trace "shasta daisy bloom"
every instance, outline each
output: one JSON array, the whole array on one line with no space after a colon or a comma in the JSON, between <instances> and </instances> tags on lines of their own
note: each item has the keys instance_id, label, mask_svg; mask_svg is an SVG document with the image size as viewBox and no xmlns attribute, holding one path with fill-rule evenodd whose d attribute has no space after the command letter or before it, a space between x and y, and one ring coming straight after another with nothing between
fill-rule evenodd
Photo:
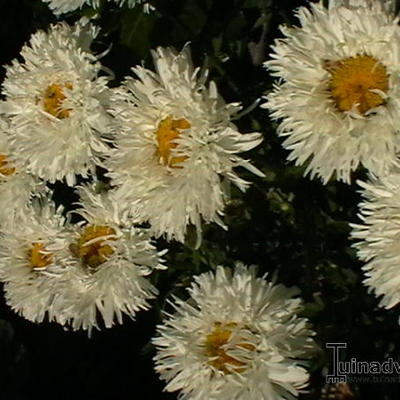
<instances>
[{"instance_id":1,"label":"shasta daisy bloom","mask_svg":"<svg viewBox=\"0 0 400 400\"><path fill-rule=\"evenodd\" d=\"M97 34L97 29L83 20L71 27L63 23L51 26L48 32L39 31L32 36L29 43L22 48L21 53L22 62L15 59L11 65L6 67L6 77L3 84L3 94L6 98L0 107L0 111L10 118L9 140L11 149L17 161L24 165L28 172L50 182L65 179L69 185L73 185L76 174L87 175L95 166L108 150L107 141L112 118L105 112L108 105L109 90L107 86L107 78L98 76L102 67L94 55L87 51L88 45Z\"/></svg>"},{"instance_id":2,"label":"shasta daisy bloom","mask_svg":"<svg viewBox=\"0 0 400 400\"><path fill-rule=\"evenodd\" d=\"M301 307L301 300L292 297L297 294L297 290L274 284L256 276L256 269L238 264L232 273L230 269L218 267L215 273L211 272L197 276L189 289L190 298L186 302L176 298L172 304L174 308L174 314L167 314L164 323L157 328L158 336L152 340L158 350L155 358L156 370L167 383L165 390L170 392L180 390L180 398L194 400L216 400L229 399L270 400L293 399L306 384L308 379L308 373L303 367L304 359L310 356L314 345L311 337L313 333L307 326L307 321L297 315Z\"/></svg>"},{"instance_id":3,"label":"shasta daisy bloom","mask_svg":"<svg viewBox=\"0 0 400 400\"><path fill-rule=\"evenodd\" d=\"M83 7L85 4L97 8L100 4L100 0L42 0L48 4L49 6L56 15L74 11ZM108 0L108 1L116 3L120 6L126 5L130 7L134 7L135 5L144 3L147 0ZM148 5L145 10L149 9Z\"/></svg>"},{"instance_id":4,"label":"shasta daisy bloom","mask_svg":"<svg viewBox=\"0 0 400 400\"><path fill-rule=\"evenodd\" d=\"M272 118L280 121L277 133L285 138L283 145L290 152L288 159L299 165L307 164L306 174L320 177L325 184L332 177L349 183L351 173L361 165L376 175L386 174L392 166L400 164L396 155L400 148L400 31L397 18L378 2L352 1L348 7L338 6L331 0L329 9L324 9L322 2L310 5L310 9L302 7L297 10L300 27L281 27L284 38L276 41L269 61L264 64L273 76L280 78L273 91L266 96L266 103L262 106L269 110Z\"/></svg>"},{"instance_id":5,"label":"shasta daisy bloom","mask_svg":"<svg viewBox=\"0 0 400 400\"><path fill-rule=\"evenodd\" d=\"M116 148L107 165L114 184L121 186L132 200L139 200L143 219L149 221L156 237L165 234L168 240L173 239L183 242L187 227L190 223L196 227L199 239L202 221L223 224L220 219L227 197L222 182L232 182L242 190L247 189L248 183L236 175L233 168L241 166L262 177L262 173L237 154L256 147L262 141L260 133L240 134L230 118L241 108L238 103L226 104L218 94L214 83L206 84L206 74L201 74L198 68L194 70L187 47L180 54L169 48L159 48L152 52L156 69L156 73L139 66L133 69L138 79L128 77L121 87L116 89L112 98L112 111L119 125L116 134Z\"/></svg>"},{"instance_id":6,"label":"shasta daisy bloom","mask_svg":"<svg viewBox=\"0 0 400 400\"><path fill-rule=\"evenodd\" d=\"M8 305L15 311L27 319L34 322L42 322L47 313L50 319L62 312L63 308L62 293L67 280L68 265L65 261L68 257L68 242L66 238L64 225L65 221L61 214L62 209L56 210L49 200L40 202L36 201L23 213L19 213L16 218L8 218L7 223L1 226L0 261L0 278L5 284L5 297Z\"/></svg>"},{"instance_id":7,"label":"shasta daisy bloom","mask_svg":"<svg viewBox=\"0 0 400 400\"><path fill-rule=\"evenodd\" d=\"M366 277L364 283L381 298L380 305L386 308L391 308L400 302L400 246L399 242L400 230L400 173L395 173L378 179L374 179L367 183L362 182L364 201L359 204L361 224L352 224L352 238L358 240L354 247L356 247L359 259L366 262L364 269Z\"/></svg>"},{"instance_id":8,"label":"shasta daisy bloom","mask_svg":"<svg viewBox=\"0 0 400 400\"><path fill-rule=\"evenodd\" d=\"M89 187L81 189L81 207L76 212L86 219L74 228L70 238L69 250L74 266L74 275L71 279L71 284L64 294L69 304L65 313L63 323L71 325L74 330L81 329L91 331L93 327L99 328L97 314L101 315L105 327L110 328L115 322L122 323L123 313L133 318L137 311L150 308L148 301L156 296L157 290L147 278L154 269L166 269L161 258L165 251L159 252L151 242L147 229L134 228L124 209L117 192L111 192L100 194L93 193Z\"/></svg>"}]
</instances>

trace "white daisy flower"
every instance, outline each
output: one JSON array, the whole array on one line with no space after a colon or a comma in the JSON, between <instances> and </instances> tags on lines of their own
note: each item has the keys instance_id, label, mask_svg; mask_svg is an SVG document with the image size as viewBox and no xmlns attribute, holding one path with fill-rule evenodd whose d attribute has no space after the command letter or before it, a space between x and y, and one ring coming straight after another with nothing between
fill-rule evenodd
<instances>
[{"instance_id":1,"label":"white daisy flower","mask_svg":"<svg viewBox=\"0 0 400 400\"><path fill-rule=\"evenodd\" d=\"M75 268L70 287L64 294L69 304L63 316L63 324L71 325L74 330L80 329L89 330L89 335L93 327L99 328L97 314L101 315L106 328L112 327L115 321L122 324L123 313L133 318L139 310L149 308L148 300L153 299L158 293L156 289L147 278L154 269L166 269L161 258L165 251L158 252L150 241L150 237L146 229L134 228L125 210L121 209L121 201L117 192L112 192L97 194L86 188L80 189L82 209L75 211L86 219L76 226L70 239L70 256L73 260Z\"/></svg>"},{"instance_id":2,"label":"white daisy flower","mask_svg":"<svg viewBox=\"0 0 400 400\"><path fill-rule=\"evenodd\" d=\"M308 329L306 319L296 316L301 307L301 301L291 297L298 292L280 285L275 285L262 278L257 278L255 268L238 264L234 272L229 269L218 267L215 274L211 272L198 275L189 289L190 299L186 302L175 298L173 315L168 314L163 324L158 326L158 336L152 340L157 349L155 369L167 383L165 390L170 392L180 390L179 398L194 400L218 400L227 399L270 400L293 399L307 383L308 373L304 368L302 359L309 357L314 346L312 338L313 332Z\"/></svg>"},{"instance_id":3,"label":"white daisy flower","mask_svg":"<svg viewBox=\"0 0 400 400\"><path fill-rule=\"evenodd\" d=\"M100 3L100 0L42 0L48 4L51 10L57 15L73 11L82 8L85 4L95 8L99 7ZM136 5L145 3L144 5L144 9L147 13L151 7L146 3L146 0L108 0L118 4L120 7L126 4L129 7L133 7Z\"/></svg>"},{"instance_id":4,"label":"white daisy flower","mask_svg":"<svg viewBox=\"0 0 400 400\"><path fill-rule=\"evenodd\" d=\"M0 105L0 110L10 118L9 138L11 149L17 161L24 165L28 172L50 182L65 179L70 186L74 184L76 174L87 175L106 153L108 149L106 138L110 128L111 118L106 111L108 104L109 90L107 86L107 78L98 76L101 66L94 55L85 51L99 30L85 21L80 21L72 28L63 23L51 26L48 32L39 31L32 36L30 42L21 49L22 62L14 60L11 66L6 67L6 77L3 84L3 93L7 99Z\"/></svg>"},{"instance_id":5,"label":"white daisy flower","mask_svg":"<svg viewBox=\"0 0 400 400\"><path fill-rule=\"evenodd\" d=\"M122 86L115 90L112 105L112 111L119 125L116 134L116 150L107 165L114 184L120 185L132 199L140 201L143 220L149 221L156 237L165 234L168 240L173 239L183 242L188 224L195 225L200 239L201 222L216 222L223 226L220 219L228 196L222 182L232 182L244 191L249 184L235 174L234 168L241 166L262 177L262 173L236 154L252 149L262 141L260 133L240 134L231 122L231 117L241 108L238 103L227 104L221 99L213 82L206 86L206 73L200 74L199 68L193 69L188 48L179 53L167 48L159 48L153 53L156 73L139 66L133 69L138 79L128 77Z\"/></svg>"},{"instance_id":6,"label":"white daisy flower","mask_svg":"<svg viewBox=\"0 0 400 400\"><path fill-rule=\"evenodd\" d=\"M357 250L359 259L366 262L363 268L367 277L364 282L376 295L381 297L380 305L388 309L394 306L400 302L400 276L399 272L400 262L400 173L395 173L378 179L372 179L369 183L358 182L364 188L363 193L365 200L359 205L362 224L351 224L353 229L351 234L352 238L359 240L354 246Z\"/></svg>"},{"instance_id":7,"label":"white daisy flower","mask_svg":"<svg viewBox=\"0 0 400 400\"><path fill-rule=\"evenodd\" d=\"M68 257L68 242L66 238L64 226L65 221L61 214L61 209L56 211L50 201L35 202L24 213L20 213L17 218L7 219L7 224L2 226L1 235L2 239L0 245L0 278L5 284L5 297L8 305L15 311L27 319L34 322L42 322L47 314L51 320L63 310L62 292L66 282L66 274L68 270L68 264L64 262Z\"/></svg>"},{"instance_id":8,"label":"white daisy flower","mask_svg":"<svg viewBox=\"0 0 400 400\"><path fill-rule=\"evenodd\" d=\"M400 127L400 30L397 17L385 11L388 7L380 2L349 1L346 8L331 1L329 10L323 7L322 2L298 9L297 14L301 27L281 27L284 38L276 41L269 61L264 64L274 76L280 78L273 91L266 97L267 101L263 106L269 110L273 119L279 120L278 134L286 138L282 145L291 152L287 160L295 161L296 165L308 164L306 171L311 177L319 176L325 184L332 176L349 183L351 172L361 165L376 175L387 173L392 166L400 164L396 155L400 148L399 131Z\"/></svg>"}]
</instances>

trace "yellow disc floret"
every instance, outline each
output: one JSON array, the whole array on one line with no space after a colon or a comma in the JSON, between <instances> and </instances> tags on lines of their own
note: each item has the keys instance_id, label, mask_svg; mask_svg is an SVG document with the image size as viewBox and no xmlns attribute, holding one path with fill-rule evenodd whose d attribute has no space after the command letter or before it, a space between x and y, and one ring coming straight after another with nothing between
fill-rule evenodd
<instances>
[{"instance_id":1,"label":"yellow disc floret","mask_svg":"<svg viewBox=\"0 0 400 400\"><path fill-rule=\"evenodd\" d=\"M28 256L29 264L32 269L39 268L44 268L51 264L53 259L53 254L46 251L43 243L39 242L34 242L31 247L28 251Z\"/></svg>"},{"instance_id":2,"label":"yellow disc floret","mask_svg":"<svg viewBox=\"0 0 400 400\"><path fill-rule=\"evenodd\" d=\"M43 107L46 112L50 114L59 119L64 119L70 117L71 110L62 108L63 101L67 98L64 93L64 88L72 89L72 85L69 83L61 84L57 84L55 83L48 86L45 91L43 101Z\"/></svg>"},{"instance_id":3,"label":"yellow disc floret","mask_svg":"<svg viewBox=\"0 0 400 400\"><path fill-rule=\"evenodd\" d=\"M236 323L232 322L224 324L220 322L215 322L213 331L207 335L204 345L205 350L204 354L208 357L210 357L209 364L226 374L230 373L233 369L237 372L243 372L247 367L246 362L237 359L227 354L230 345L231 351L235 347L228 344L233 330L237 325ZM252 351L256 348L252 345L247 343L238 343L234 346L238 347ZM228 365L232 368L230 369L226 366Z\"/></svg>"},{"instance_id":4,"label":"yellow disc floret","mask_svg":"<svg viewBox=\"0 0 400 400\"><path fill-rule=\"evenodd\" d=\"M115 236L116 232L114 229L108 226L98 225L87 225L83 230L78 240L77 246L73 247L73 251L82 261L86 265L93 268L97 267L106 261L114 252L113 247L106 241L116 240Z\"/></svg>"},{"instance_id":5,"label":"yellow disc floret","mask_svg":"<svg viewBox=\"0 0 400 400\"><path fill-rule=\"evenodd\" d=\"M333 62L326 62L325 67L331 74L331 78L329 82L329 87L330 93L335 102L338 109L343 112L356 108L360 114L364 115L368 111L385 103L385 96L389 87L389 77L385 66L372 56L366 55L356 55L358 56L348 58Z\"/></svg>"},{"instance_id":6,"label":"yellow disc floret","mask_svg":"<svg viewBox=\"0 0 400 400\"><path fill-rule=\"evenodd\" d=\"M7 157L3 154L0 154L0 174L4 176L8 176L12 175L15 171L15 169L14 167L10 167L9 164Z\"/></svg>"},{"instance_id":7,"label":"yellow disc floret","mask_svg":"<svg viewBox=\"0 0 400 400\"><path fill-rule=\"evenodd\" d=\"M192 125L185 119L173 119L170 115L159 123L158 128L156 132L157 146L157 154L159 158L161 163L165 166L176 167L180 167L176 165L181 163L188 158L185 156L171 157L171 150L177 148L177 143L173 142L181 135L181 130L189 129Z\"/></svg>"}]
</instances>

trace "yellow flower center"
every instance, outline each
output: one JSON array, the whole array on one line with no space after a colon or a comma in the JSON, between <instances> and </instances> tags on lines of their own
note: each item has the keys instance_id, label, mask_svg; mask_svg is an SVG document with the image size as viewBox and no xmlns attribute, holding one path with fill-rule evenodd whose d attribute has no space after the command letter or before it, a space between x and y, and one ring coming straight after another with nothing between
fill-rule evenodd
<instances>
[{"instance_id":1,"label":"yellow flower center","mask_svg":"<svg viewBox=\"0 0 400 400\"><path fill-rule=\"evenodd\" d=\"M329 88L331 95L335 101L337 108L341 111L348 111L355 107L362 116L368 111L385 103L383 94L387 93L389 86L389 77L387 73L386 67L373 57L368 55L356 55L358 56L348 58L335 62L326 62L325 67L331 74L331 78L329 84Z\"/></svg>"},{"instance_id":2,"label":"yellow flower center","mask_svg":"<svg viewBox=\"0 0 400 400\"><path fill-rule=\"evenodd\" d=\"M28 252L29 265L30 265L32 269L37 268L44 268L51 264L53 259L53 254L46 251L45 248L44 244L39 242L34 242Z\"/></svg>"},{"instance_id":3,"label":"yellow flower center","mask_svg":"<svg viewBox=\"0 0 400 400\"><path fill-rule=\"evenodd\" d=\"M177 164L181 163L188 158L185 156L171 157L171 150L177 148L177 143L173 142L182 134L181 130L189 129L192 125L185 119L173 119L172 116L169 116L163 120L159 123L158 128L156 132L156 136L158 148L157 149L157 154L161 162L164 166L168 166L178 168Z\"/></svg>"},{"instance_id":4,"label":"yellow flower center","mask_svg":"<svg viewBox=\"0 0 400 400\"><path fill-rule=\"evenodd\" d=\"M46 112L50 114L59 119L64 119L70 116L71 110L62 108L62 104L66 97L64 93L63 88L72 89L72 86L69 82L64 84L50 84L45 91L43 101L43 107Z\"/></svg>"},{"instance_id":5,"label":"yellow flower center","mask_svg":"<svg viewBox=\"0 0 400 400\"><path fill-rule=\"evenodd\" d=\"M90 267L95 268L102 264L114 253L113 247L106 243L107 241L116 240L115 236L116 232L113 228L107 226L97 225L89 225L84 228L82 233L78 240L77 246L72 246L71 251L82 260L84 264Z\"/></svg>"},{"instance_id":6,"label":"yellow flower center","mask_svg":"<svg viewBox=\"0 0 400 400\"><path fill-rule=\"evenodd\" d=\"M234 322L223 324L220 322L215 322L213 331L207 335L204 346L205 350L204 354L211 359L207 362L212 366L226 374L232 373L227 367L227 364L237 372L243 372L247 367L246 363L235 358L227 354L230 339L232 334L232 330L238 325ZM253 345L246 343L239 343L234 346L252 351L256 349Z\"/></svg>"},{"instance_id":7,"label":"yellow flower center","mask_svg":"<svg viewBox=\"0 0 400 400\"><path fill-rule=\"evenodd\" d=\"M15 171L15 169L14 167L10 167L7 158L4 154L0 154L0 174L2 174L4 176L8 176L12 175Z\"/></svg>"}]
</instances>

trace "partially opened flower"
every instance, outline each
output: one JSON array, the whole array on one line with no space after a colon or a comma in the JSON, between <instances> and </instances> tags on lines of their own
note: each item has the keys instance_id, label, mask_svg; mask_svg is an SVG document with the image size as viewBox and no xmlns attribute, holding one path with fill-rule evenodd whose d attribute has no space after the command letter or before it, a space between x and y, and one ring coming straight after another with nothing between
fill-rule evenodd
<instances>
[{"instance_id":1,"label":"partially opened flower","mask_svg":"<svg viewBox=\"0 0 400 400\"><path fill-rule=\"evenodd\" d=\"M15 311L27 319L34 322L42 322L47 314L50 320L59 317L64 308L63 297L64 287L69 284L68 275L68 243L65 228L65 221L61 214L62 209L56 210L51 202L47 201L34 201L30 207L25 209L25 213L19 213L16 218L9 218L6 224L1 226L2 239L0 245L0 278L4 283L5 297L8 305Z\"/></svg>"},{"instance_id":2,"label":"partially opened flower","mask_svg":"<svg viewBox=\"0 0 400 400\"><path fill-rule=\"evenodd\" d=\"M230 118L241 108L238 103L227 104L221 99L213 82L206 86L206 75L193 68L187 47L180 54L169 48L158 48L153 54L156 73L142 67L133 68L138 79L128 77L121 87L117 88L113 97L112 110L119 125L116 135L116 151L111 156L107 165L114 184L120 185L133 202L139 200L143 220L150 222L152 230L156 236L165 235L168 239L174 239L183 242L188 225L195 225L199 239L202 221L223 224L220 219L228 196L222 182L232 182L243 190L249 185L234 172L235 167L242 166L257 174L263 175L247 161L237 155L242 152L252 149L262 141L260 133L240 134Z\"/></svg>"},{"instance_id":3,"label":"partially opened flower","mask_svg":"<svg viewBox=\"0 0 400 400\"><path fill-rule=\"evenodd\" d=\"M267 101L263 106L269 110L273 119L279 120L278 133L285 138L283 146L290 151L288 159L296 161L296 165L307 165L306 173L320 177L325 183L332 177L349 183L352 173L360 164L376 175L386 174L393 165L399 165L397 153L400 149L400 29L397 18L378 2L349 1L345 7L331 0L329 10L323 7L322 2L298 9L297 14L301 27L281 27L284 38L276 41L269 61L265 63L271 74L281 79L266 97Z\"/></svg>"},{"instance_id":4,"label":"partially opened flower","mask_svg":"<svg viewBox=\"0 0 400 400\"><path fill-rule=\"evenodd\" d=\"M292 297L297 294L297 290L274 284L256 276L256 270L239 264L233 272L226 268L218 267L215 273L205 273L196 277L194 282L189 289L190 298L186 302L175 298L173 305L175 312L167 315L163 324L158 326L158 335L153 341L157 349L155 369L167 383L165 391L181 391L179 398L194 400L237 400L241 399L256 400L270 400L293 399L306 384L309 376L304 366L304 359L309 357L313 348L312 332L307 326L307 321L297 315L301 308L301 300Z\"/></svg>"},{"instance_id":5,"label":"partially opened flower","mask_svg":"<svg viewBox=\"0 0 400 400\"><path fill-rule=\"evenodd\" d=\"M99 7L100 3L100 0L42 0L46 2L56 15L74 11L79 9L83 7L84 5L88 5L92 7ZM108 1L116 3L120 6L126 5L130 7L134 7L136 5L146 3L147 0L108 0ZM146 10L150 9L148 5L145 9Z\"/></svg>"},{"instance_id":6,"label":"partially opened flower","mask_svg":"<svg viewBox=\"0 0 400 400\"><path fill-rule=\"evenodd\" d=\"M380 305L386 308L391 308L400 302L400 202L400 173L395 173L380 179L372 179L369 183L359 182L363 189L364 200L360 205L360 216L362 223L358 224L352 224L353 229L351 237L358 240L355 245L359 258L367 263L363 267L366 277L364 282L380 299Z\"/></svg>"},{"instance_id":7,"label":"partially opened flower","mask_svg":"<svg viewBox=\"0 0 400 400\"><path fill-rule=\"evenodd\" d=\"M25 45L21 51L22 61L14 60L11 66L6 66L6 77L3 83L3 94L6 100L1 104L0 111L9 117L10 125L8 132L11 150L16 160L24 166L27 171L45 180L52 182L65 179L70 186L75 182L75 175L80 174L86 176L107 152L108 148L106 141L109 134L111 118L106 111L108 104L109 90L107 86L107 78L99 76L101 66L96 57L88 51L88 46L97 33L97 29L83 20L71 27L64 23L52 25L48 32L38 31L31 38L29 44Z\"/></svg>"},{"instance_id":8,"label":"partially opened flower","mask_svg":"<svg viewBox=\"0 0 400 400\"><path fill-rule=\"evenodd\" d=\"M116 321L121 324L123 313L133 318L139 310L149 308L149 300L155 297L158 292L147 278L154 269L165 269L161 257L166 251L158 251L151 242L148 230L133 227L116 192L97 194L87 187L80 190L82 208L75 211L86 219L73 228L69 248L74 270L69 289L65 291L64 295L68 304L62 323L71 325L74 330L81 329L91 331L93 327L99 328L104 324L108 329ZM103 322L98 321L100 315Z\"/></svg>"}]
</instances>

